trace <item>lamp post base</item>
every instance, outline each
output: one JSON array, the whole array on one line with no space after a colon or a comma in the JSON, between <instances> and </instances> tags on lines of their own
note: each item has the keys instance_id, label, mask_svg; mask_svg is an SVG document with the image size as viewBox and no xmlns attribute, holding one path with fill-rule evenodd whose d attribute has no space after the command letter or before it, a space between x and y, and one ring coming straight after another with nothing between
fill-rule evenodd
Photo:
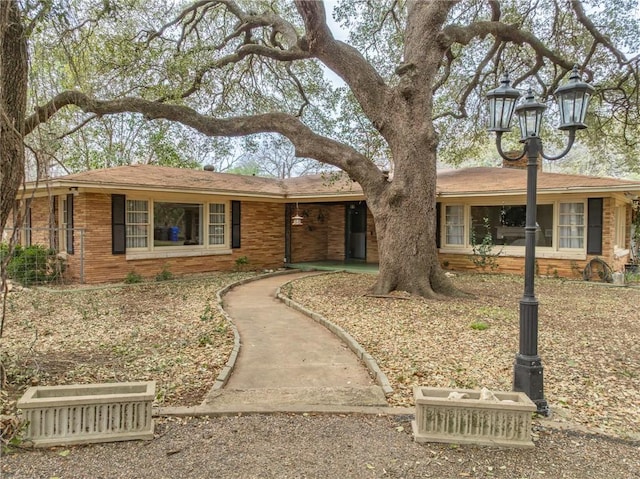
<instances>
[{"instance_id":1,"label":"lamp post base","mask_svg":"<svg viewBox=\"0 0 640 479\"><path fill-rule=\"evenodd\" d=\"M524 392L536 405L538 415L548 416L550 412L547 402L544 398L543 387L543 367L539 356L528 356L517 354L514 366L514 375L513 390L517 392Z\"/></svg>"}]
</instances>

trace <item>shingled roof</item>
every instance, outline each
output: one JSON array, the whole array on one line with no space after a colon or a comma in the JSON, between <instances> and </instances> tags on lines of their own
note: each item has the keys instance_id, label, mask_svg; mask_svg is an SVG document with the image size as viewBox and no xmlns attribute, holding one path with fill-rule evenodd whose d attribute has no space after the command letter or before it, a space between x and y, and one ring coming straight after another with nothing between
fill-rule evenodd
<instances>
[{"instance_id":1,"label":"shingled roof","mask_svg":"<svg viewBox=\"0 0 640 479\"><path fill-rule=\"evenodd\" d=\"M465 196L519 194L526 194L527 178L527 169L507 168L476 167L456 170L450 170L438 172L437 183L437 193L442 196ZM577 191L587 192L608 191L633 191L640 193L640 181L624 180L606 177L596 177L590 176L549 173L538 171L537 193L555 193Z\"/></svg>"},{"instance_id":2,"label":"shingled roof","mask_svg":"<svg viewBox=\"0 0 640 479\"><path fill-rule=\"evenodd\" d=\"M89 171L52 179L48 186L96 188L103 189L167 191L247 196L278 199L315 200L345 198L363 198L363 193L359 184L352 181L345 175L312 175L286 179L269 178L222 173L202 170L185 169L147 165L132 165ZM526 169L478 167L438 172L437 181L437 194L443 197L524 194L526 190ZM538 194L568 192L630 192L640 195L640 181L624 180L610 178L538 172Z\"/></svg>"}]
</instances>

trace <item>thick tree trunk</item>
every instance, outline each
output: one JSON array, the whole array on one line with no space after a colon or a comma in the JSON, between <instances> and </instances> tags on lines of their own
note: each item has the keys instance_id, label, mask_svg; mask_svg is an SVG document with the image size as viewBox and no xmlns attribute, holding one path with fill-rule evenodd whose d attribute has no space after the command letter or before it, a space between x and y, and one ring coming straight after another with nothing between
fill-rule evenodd
<instances>
[{"instance_id":1,"label":"thick tree trunk","mask_svg":"<svg viewBox=\"0 0 640 479\"><path fill-rule=\"evenodd\" d=\"M25 34L21 21L19 8L16 0L0 0L0 238L10 213L14 207L17 193L24 176L24 163L25 157L23 139L28 80L28 67L27 50Z\"/></svg>"},{"instance_id":2,"label":"thick tree trunk","mask_svg":"<svg viewBox=\"0 0 640 479\"><path fill-rule=\"evenodd\" d=\"M426 297L455 294L456 290L440 268L436 243L436 196L435 141L417 145L414 137L411 144L394 152L394 159L399 158L396 174L382 194L367 195L369 207L374 218L378 243L380 271L373 293L386 294L397 289Z\"/></svg>"}]
</instances>

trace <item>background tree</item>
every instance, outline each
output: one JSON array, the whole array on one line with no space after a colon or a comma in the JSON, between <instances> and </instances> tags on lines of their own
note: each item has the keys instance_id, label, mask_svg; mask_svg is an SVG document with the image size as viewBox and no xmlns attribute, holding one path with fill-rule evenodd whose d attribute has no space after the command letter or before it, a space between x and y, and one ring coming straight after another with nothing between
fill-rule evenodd
<instances>
[{"instance_id":1,"label":"background tree","mask_svg":"<svg viewBox=\"0 0 640 479\"><path fill-rule=\"evenodd\" d=\"M294 149L286 139L280 136L268 135L260 135L260 137L246 142L244 146L245 153L240 157L238 163L227 170L220 170L232 173L280 178L286 178L311 174L317 174L326 170L326 166L312 159L296 157Z\"/></svg>"},{"instance_id":2,"label":"background tree","mask_svg":"<svg viewBox=\"0 0 640 479\"><path fill-rule=\"evenodd\" d=\"M324 2L310 0L258 2L203 0L187 4L178 12L160 2L64 0L64 14L49 14L38 33L44 37L58 34L56 48L65 48L67 60L85 57L72 88L61 83L47 91L59 91L50 101L40 104L24 124L24 135L32 134L68 106L75 105L78 116L141 113L145 119L178 122L210 137L241 137L270 132L282 135L292 143L296 157L310 158L341 169L361 185L376 224L380 257L380 273L374 290L381 294L398 288L426 296L452 291L437 262L435 200L436 166L439 153L455 160L473 155L486 145L488 137L482 130L485 92L496 85L504 69L509 71L516 87L533 86L545 102L576 62L598 89L584 145L595 145L605 133L616 153L637 151L638 107L638 60L625 53L640 51L635 1L619 0L602 7L596 2L541 0L388 1L351 0L340 5L335 16L350 33L349 43L336 40L328 26ZM337 89L324 81L321 66L341 78L346 87ZM394 172L390 180L376 162L386 158ZM18 0L9 0L15 11Z\"/></svg>"}]
</instances>

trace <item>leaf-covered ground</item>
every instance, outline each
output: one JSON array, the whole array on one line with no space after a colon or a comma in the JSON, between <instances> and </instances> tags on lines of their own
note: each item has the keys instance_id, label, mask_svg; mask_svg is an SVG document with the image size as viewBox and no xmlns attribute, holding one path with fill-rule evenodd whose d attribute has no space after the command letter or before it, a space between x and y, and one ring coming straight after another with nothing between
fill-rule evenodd
<instances>
[{"instance_id":1,"label":"leaf-covered ground","mask_svg":"<svg viewBox=\"0 0 640 479\"><path fill-rule=\"evenodd\" d=\"M249 275L237 273L200 277L190 279L107 287L57 290L38 288L10 293L7 298L5 326L0 351L5 369L8 395L3 397L0 412L10 412L26 388L32 385L77 384L102 382L155 380L158 405L194 405L200 403L226 362L233 347L233 332L217 308L216 292L224 286Z\"/></svg>"},{"instance_id":2,"label":"leaf-covered ground","mask_svg":"<svg viewBox=\"0 0 640 479\"><path fill-rule=\"evenodd\" d=\"M516 276L472 274L459 275L452 279L457 287L473 296L469 298L428 301L415 297L397 299L370 297L367 293L374 280L374 276L342 273L309 277L295 282L291 290L292 298L344 328L375 358L395 389L391 402L395 405L412 405L412 386L475 388L486 387L492 390L511 390L513 361L518 348L518 304L523 288L522 279ZM602 284L537 278L536 295L540 301L539 318L539 352L544 364L545 396L552 410L554 419L573 421L614 435L640 437L640 289L612 287Z\"/></svg>"},{"instance_id":3,"label":"leaf-covered ground","mask_svg":"<svg viewBox=\"0 0 640 479\"><path fill-rule=\"evenodd\" d=\"M33 289L8 295L6 324L0 350L7 375L7 386L0 413L12 411L16 399L31 385L150 380L157 380L158 405L199 405L225 363L233 346L233 334L216 307L215 292L225 285L247 275L235 274L203 277L186 280L75 290ZM518 302L523 288L521 277L497 275L460 275L452 279L459 288L474 295L470 298L433 301L402 295L403 299L378 298L365 295L374 280L373 276L340 273L304 278L289 288L293 298L348 330L376 359L395 388L392 405L411 405L413 385L511 390L513 358L518 346ZM637 437L640 432L640 289L610 287L605 285L537 278L536 292L540 302L539 350L545 369L545 395L557 420L569 420L616 435Z\"/></svg>"}]
</instances>

